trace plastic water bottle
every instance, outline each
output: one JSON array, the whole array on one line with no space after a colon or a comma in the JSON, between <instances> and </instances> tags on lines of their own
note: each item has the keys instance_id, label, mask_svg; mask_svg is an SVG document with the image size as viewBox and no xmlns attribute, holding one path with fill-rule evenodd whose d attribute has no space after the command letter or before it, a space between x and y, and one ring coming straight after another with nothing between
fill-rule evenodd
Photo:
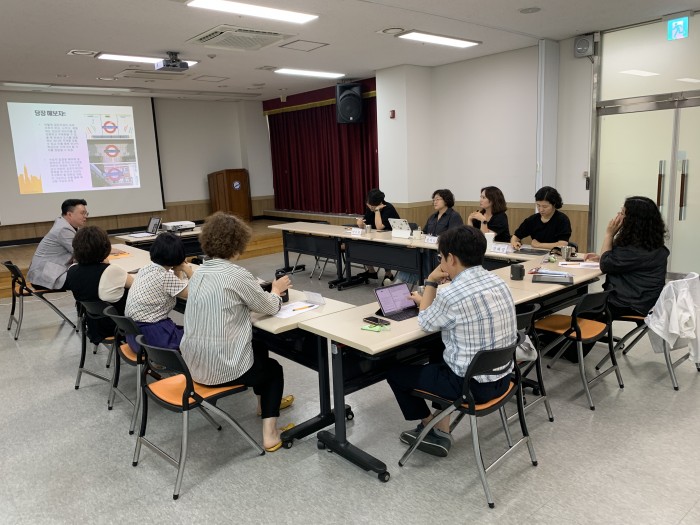
<instances>
[{"instance_id":1,"label":"plastic water bottle","mask_svg":"<svg viewBox=\"0 0 700 525\"><path fill-rule=\"evenodd\" d=\"M413 232L413 238L416 240L421 240L422 236L422 231L420 226L418 226Z\"/></svg>"}]
</instances>

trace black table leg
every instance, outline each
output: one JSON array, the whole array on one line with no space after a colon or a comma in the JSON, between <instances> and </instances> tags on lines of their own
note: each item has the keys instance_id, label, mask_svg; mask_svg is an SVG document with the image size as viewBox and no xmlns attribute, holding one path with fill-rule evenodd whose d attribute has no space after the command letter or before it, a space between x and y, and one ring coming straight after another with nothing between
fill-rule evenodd
<instances>
[{"instance_id":1,"label":"black table leg","mask_svg":"<svg viewBox=\"0 0 700 525\"><path fill-rule=\"evenodd\" d=\"M330 396L330 385L328 371L328 352L326 346L326 340L321 337L316 337L317 354L320 410L319 414L297 425L291 429L284 432L281 436L285 448L291 448L294 439L300 439L331 425L335 422L334 411L331 407ZM355 416L354 415L349 405L344 405L344 409L341 417L351 419Z\"/></svg>"},{"instance_id":2,"label":"black table leg","mask_svg":"<svg viewBox=\"0 0 700 525\"><path fill-rule=\"evenodd\" d=\"M384 463L349 442L346 436L346 423L343 411L335 409L335 433L328 431L322 431L317 434L319 449L327 448L367 471L377 472L379 481L389 482L390 476ZM329 340L328 344L332 355L333 393L335 407L345 407L343 376L342 350Z\"/></svg>"}]
</instances>

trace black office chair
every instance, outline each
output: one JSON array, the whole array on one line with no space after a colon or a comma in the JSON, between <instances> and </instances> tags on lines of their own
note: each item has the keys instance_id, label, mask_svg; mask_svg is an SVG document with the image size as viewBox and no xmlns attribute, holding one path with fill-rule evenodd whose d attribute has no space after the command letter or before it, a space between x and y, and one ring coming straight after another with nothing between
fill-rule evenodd
<instances>
[{"instance_id":1,"label":"black office chair","mask_svg":"<svg viewBox=\"0 0 700 525\"><path fill-rule=\"evenodd\" d=\"M547 366L551 368L563 353L572 343L576 343L579 371L586 396L591 410L595 410L589 387L593 385L610 373L614 371L617 377L619 386L622 390L624 385L614 352L611 315L607 305L607 300L610 290L601 292L585 294L581 298L570 316L559 314L551 315L535 322L535 330L552 333L558 336L541 352L545 354L559 344L564 343ZM584 363L583 344L596 342L603 339L607 339L609 354L612 364L609 368L590 380L587 379ZM584 313L594 318L600 316L604 317L604 322L581 317Z\"/></svg>"},{"instance_id":2,"label":"black office chair","mask_svg":"<svg viewBox=\"0 0 700 525\"><path fill-rule=\"evenodd\" d=\"M88 319L97 322L109 319L102 313L110 305L103 301L78 301L79 317L79 324L81 331L81 354L77 376L75 385L75 389L79 389L82 375L84 373L105 381L111 383L118 379L118 362L115 366L111 378L98 372L85 368L85 363L87 350L88 332ZM109 347L109 351L105 368L109 368L113 353L116 339L115 336L107 336L97 342L93 342L94 346L93 354L97 352L98 345L102 344Z\"/></svg>"},{"instance_id":3,"label":"black office chair","mask_svg":"<svg viewBox=\"0 0 700 525\"><path fill-rule=\"evenodd\" d=\"M535 329L533 320L535 315L541 308L539 304L534 304L521 307L516 307L517 315L517 327L520 332L529 337L534 347L536 355L535 360L518 363L521 368L523 387L531 387L536 398L525 405L525 410L528 410L540 402L544 402L548 417L550 422L555 421L547 395L543 379L539 339ZM534 369L536 373L536 380L528 379L527 375ZM508 420L515 418L517 414L513 414Z\"/></svg>"},{"instance_id":4,"label":"black office chair","mask_svg":"<svg viewBox=\"0 0 700 525\"><path fill-rule=\"evenodd\" d=\"M39 289L32 286L27 282L20 268L9 260L2 263L11 274L11 282L12 298L11 309L7 327L7 330L11 330L12 322L16 323L14 339L18 339L23 319L24 305L24 297L35 297L43 302L53 310L58 315L74 329L78 331L76 325L59 309L50 301L44 296L48 294L59 293L64 292L61 290ZM15 318L16 307L19 312Z\"/></svg>"},{"instance_id":5,"label":"black office chair","mask_svg":"<svg viewBox=\"0 0 700 525\"><path fill-rule=\"evenodd\" d=\"M115 370L114 379L111 386L108 401L108 409L112 409L115 396L117 393L128 402L133 405L129 434L133 434L135 430L135 426L139 409L141 404L141 395L142 393L141 382L142 373L145 362L145 355L141 347L138 352L134 352L130 345L126 340L126 335L138 336L142 334L137 324L130 317L118 315L116 308L113 306L109 306L103 310L103 314L108 317L115 323L117 330L117 339L114 345L116 347L117 355L115 362ZM120 360L127 364L136 368L136 393L135 400L133 403L118 387L118 383L120 375L118 371ZM160 380L160 375L156 377Z\"/></svg>"},{"instance_id":6,"label":"black office chair","mask_svg":"<svg viewBox=\"0 0 700 525\"><path fill-rule=\"evenodd\" d=\"M469 415L474 453L479 474L489 507L495 507L486 475L504 459L511 455L523 445L527 445L532 464L537 467L537 461L533 445L526 425L522 392L522 380L519 367L515 366L508 389L504 394L486 403L476 405L468 385L472 378L479 375L490 374L513 363L516 346L524 341L523 333L519 333L516 343L503 349L485 350L478 352L471 361L464 379L464 387L462 395L457 400L449 400L421 390L414 390L412 394L434 403L443 408L424 428L399 461L399 466L404 466L423 439L438 422L456 412L460 413L451 426L452 431L465 415ZM512 397L516 396L519 420L523 437L514 444L509 443L509 448L487 467L484 467L477 427L477 418L499 411Z\"/></svg>"},{"instance_id":7,"label":"black office chair","mask_svg":"<svg viewBox=\"0 0 700 525\"><path fill-rule=\"evenodd\" d=\"M215 405L219 399L247 390L247 386L241 385L214 387L202 385L194 382L187 366L179 351L151 346L146 343L142 335L135 338L145 351L147 365L143 367L141 380L142 390L141 425L136 444L132 465L137 467L142 444L154 451L178 469L173 495L173 499L178 499L188 451L189 423L189 412L197 408L218 431L222 428L207 412L215 414L223 419L242 435L247 442L261 455L265 454L264 449L227 413ZM177 460L145 437L148 414L148 405L147 401L149 397L159 405L167 410L182 414L182 431L180 452ZM163 366L177 374L151 383L146 382L148 371L154 363Z\"/></svg>"}]
</instances>

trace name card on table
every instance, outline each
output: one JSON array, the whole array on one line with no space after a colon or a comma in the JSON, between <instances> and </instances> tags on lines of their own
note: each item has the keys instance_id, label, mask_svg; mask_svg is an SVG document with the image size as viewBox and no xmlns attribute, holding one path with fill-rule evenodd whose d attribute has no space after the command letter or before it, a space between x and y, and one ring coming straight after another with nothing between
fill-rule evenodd
<instances>
[{"instance_id":1,"label":"name card on table","mask_svg":"<svg viewBox=\"0 0 700 525\"><path fill-rule=\"evenodd\" d=\"M494 253L499 253L504 254L509 252L509 247L510 249L511 245L507 243L494 243L491 247L490 251Z\"/></svg>"},{"instance_id":2,"label":"name card on table","mask_svg":"<svg viewBox=\"0 0 700 525\"><path fill-rule=\"evenodd\" d=\"M437 244L438 240L438 237L436 236L430 235L426 235L424 241L425 242L429 244Z\"/></svg>"},{"instance_id":3,"label":"name card on table","mask_svg":"<svg viewBox=\"0 0 700 525\"><path fill-rule=\"evenodd\" d=\"M364 232L365 231L363 228L359 228L353 227L350 231L351 235L354 236L361 236Z\"/></svg>"}]
</instances>

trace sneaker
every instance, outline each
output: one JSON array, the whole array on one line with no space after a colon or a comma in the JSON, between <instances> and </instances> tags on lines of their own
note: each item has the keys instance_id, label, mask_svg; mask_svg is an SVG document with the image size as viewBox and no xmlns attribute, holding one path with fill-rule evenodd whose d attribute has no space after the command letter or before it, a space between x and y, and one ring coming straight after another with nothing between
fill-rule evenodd
<instances>
[{"instance_id":1,"label":"sneaker","mask_svg":"<svg viewBox=\"0 0 700 525\"><path fill-rule=\"evenodd\" d=\"M387 286L395 282L396 276L393 274L385 274L382 284L383 286Z\"/></svg>"},{"instance_id":2,"label":"sneaker","mask_svg":"<svg viewBox=\"0 0 700 525\"><path fill-rule=\"evenodd\" d=\"M452 435L433 428L425 437L423 441L418 445L418 449L429 454L440 457L447 457L453 442ZM416 429L402 432L399 439L410 446L416 441L418 436L423 429L423 425L419 424Z\"/></svg>"}]
</instances>

